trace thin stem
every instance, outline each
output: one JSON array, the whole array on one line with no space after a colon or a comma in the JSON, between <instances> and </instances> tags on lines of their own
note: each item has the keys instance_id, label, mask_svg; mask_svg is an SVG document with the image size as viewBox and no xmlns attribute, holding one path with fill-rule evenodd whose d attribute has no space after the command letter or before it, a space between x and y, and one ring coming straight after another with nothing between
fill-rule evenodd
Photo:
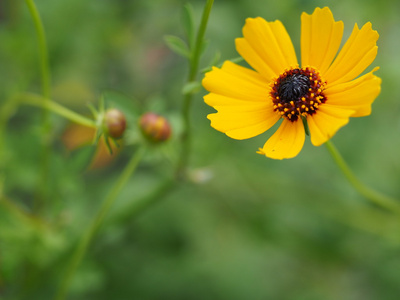
<instances>
[{"instance_id":1,"label":"thin stem","mask_svg":"<svg viewBox=\"0 0 400 300\"><path fill-rule=\"evenodd\" d=\"M15 111L18 104L16 102L14 98L8 98L2 105L0 109L0 197L4 196L3 195L3 186L5 178L6 178L4 169L7 164L7 159L4 159L6 151L4 150L5 146L5 132L7 124L9 120Z\"/></svg>"},{"instance_id":2,"label":"thin stem","mask_svg":"<svg viewBox=\"0 0 400 300\"><path fill-rule=\"evenodd\" d=\"M400 215L400 202L392 198L378 192L363 184L353 173L349 167L346 163L341 155L331 141L327 141L325 144L327 148L334 160L350 183L358 192L373 203L379 206L394 212Z\"/></svg>"},{"instance_id":3,"label":"thin stem","mask_svg":"<svg viewBox=\"0 0 400 300\"><path fill-rule=\"evenodd\" d=\"M65 299L72 280L75 273L83 258L86 253L91 242L101 226L105 217L114 203L120 192L136 169L144 153L145 148L140 148L132 157L128 164L123 171L110 192L103 202L100 208L89 226L83 236L74 252L62 282L55 299L60 300Z\"/></svg>"},{"instance_id":4,"label":"thin stem","mask_svg":"<svg viewBox=\"0 0 400 300\"><path fill-rule=\"evenodd\" d=\"M107 223L116 224L125 224L129 220L134 220L136 216L140 214L144 210L157 202L161 201L164 198L177 186L176 182L174 178L167 178L156 186L149 191L149 194L141 198L137 199L133 201L128 205L124 207L124 209L119 211L113 215L108 218Z\"/></svg>"},{"instance_id":5,"label":"thin stem","mask_svg":"<svg viewBox=\"0 0 400 300\"><path fill-rule=\"evenodd\" d=\"M50 101L50 91L51 79L46 38L44 27L40 16L36 6L33 0L25 0L26 4L27 5L34 24L38 42L40 66L42 93L43 97L49 101ZM37 184L38 188L37 193L34 199L34 209L39 209L43 204L43 198L45 198L45 190L49 169L49 160L51 148L50 149L49 137L51 129L51 124L49 114L47 110L43 108L42 113L42 143L43 147L41 155L41 171L40 180L42 181Z\"/></svg>"},{"instance_id":6,"label":"thin stem","mask_svg":"<svg viewBox=\"0 0 400 300\"><path fill-rule=\"evenodd\" d=\"M40 107L46 110L49 110L75 123L85 126L95 128L97 127L95 121L82 116L66 108L55 102L51 101L43 97L32 94L25 93L19 96L19 101L22 103L34 106Z\"/></svg>"},{"instance_id":7,"label":"thin stem","mask_svg":"<svg viewBox=\"0 0 400 300\"><path fill-rule=\"evenodd\" d=\"M189 82L194 81L196 77L200 58L203 45L205 32L206 30L209 17L212 7L214 1L212 0L207 0L207 2L204 8L200 25L197 34L196 41L191 60L191 67L189 75Z\"/></svg>"},{"instance_id":8,"label":"thin stem","mask_svg":"<svg viewBox=\"0 0 400 300\"><path fill-rule=\"evenodd\" d=\"M182 151L178 165L177 175L180 176L184 175L186 166L188 161L189 157L191 138L190 110L193 96L194 94L190 93L185 95L184 100L183 98L182 114L184 125L184 130L182 136ZM206 4L204 8L200 25L197 34L195 45L190 60L190 66L188 78L187 82L191 82L195 81L197 76L199 63L203 45L204 40L204 36L206 29L209 17L212 7L214 0L207 0Z\"/></svg>"},{"instance_id":9,"label":"thin stem","mask_svg":"<svg viewBox=\"0 0 400 300\"><path fill-rule=\"evenodd\" d=\"M33 0L25 0L29 10L34 23L38 41L40 60L41 79L42 85L42 93L45 98L49 99L50 93L50 82L51 80L48 56L48 51L44 27L42 22L38 11Z\"/></svg>"}]
</instances>

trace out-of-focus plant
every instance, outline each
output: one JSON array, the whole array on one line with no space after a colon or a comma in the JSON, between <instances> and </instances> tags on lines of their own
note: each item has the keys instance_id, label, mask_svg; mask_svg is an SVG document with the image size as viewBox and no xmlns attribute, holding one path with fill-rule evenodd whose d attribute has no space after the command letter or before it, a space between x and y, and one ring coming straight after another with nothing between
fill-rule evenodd
<instances>
[{"instance_id":1,"label":"out-of-focus plant","mask_svg":"<svg viewBox=\"0 0 400 300\"><path fill-rule=\"evenodd\" d=\"M329 9L318 9L315 16L304 15L305 32L312 32L310 17L321 21L325 15L334 33L330 39L323 40L325 48L333 47L326 60L322 59L318 62L305 58L304 66L300 69L289 37L280 21L269 23L261 19L249 20L244 29L244 38L236 40L239 52L257 72L245 68L236 64L242 62L244 58L237 58L221 64L219 52L215 54L211 63L200 69L200 60L208 45L204 37L214 0L206 0L198 27L196 27L194 8L188 3L183 10L183 26L186 35L185 39L172 35L165 35L165 42L169 49L186 60L188 76L180 89L181 99L179 110L180 128L171 122L167 112L149 108L143 103L140 108L128 109L113 104L113 97L105 92L100 98L98 107L88 103L88 111L92 113L91 117L68 108L52 99L50 63L44 27L37 9L33 0L25 0L34 24L38 43L41 90L40 94L22 91L13 92L3 104L0 110L0 155L4 158L0 163L0 239L8 240L8 244L0 248L0 269L4 278L0 278L0 297L3 281L21 277L21 290L10 292L17 298L28 298L40 279L40 275L56 267L58 276L50 279L53 287L47 297L62 300L67 298L77 271L95 238L103 226L135 218L145 209L165 198L170 191L191 181L203 182L212 177L207 171L191 172L191 155L193 151L192 104L194 95L200 91L202 87L200 75L207 72L202 84L211 93L205 97L205 102L216 109L219 113L209 116L213 127L236 139L244 139L260 134L284 117L276 136L259 151L264 156L281 159L296 156L302 147L310 124L312 142L319 145L326 142L327 148L352 185L364 196L384 208L400 213L400 205L396 200L381 194L363 184L357 179L335 147L328 140L351 116L367 114L369 106L380 91L380 80L370 72L363 78L371 84L367 106L351 110L332 108L326 112L339 117L335 124L325 121L327 131L320 135L314 119L316 111L328 101L324 92L329 83L315 68L320 67L326 71L340 44L337 33L342 23L334 21ZM95 192L93 196L99 204L92 216L83 216L88 220L83 229L77 217L80 212L60 209L65 203L58 202L50 196L52 177L63 177L62 171L56 172L51 167L55 160L50 136L57 130L67 150L65 156L71 161L66 167L78 169L74 174L78 174L83 169L95 172L119 155L127 158L113 183L104 187L105 193ZM7 157L10 153L6 139L7 128L13 116L25 107L35 107L43 110L40 122L40 168L35 179L35 189L7 195ZM144 195L132 195L132 201L120 212L107 219L113 206L131 178L140 168L141 162L146 163L153 169L162 174ZM51 113L75 124L68 124L62 128L53 128ZM341 219L337 213L321 210L329 217ZM307 38L320 46L321 42L318 35ZM370 33L374 51L376 37L371 28ZM302 47L308 51L311 44L307 39ZM261 59L257 53L268 54L268 59ZM255 39L260 34L262 38L269 37L272 41ZM89 199L74 199L92 205ZM159 168L160 157L167 167ZM270 103L264 100L270 96L275 99ZM274 53L282 60L277 60L272 57ZM349 82L345 81L343 88L349 87Z\"/></svg>"},{"instance_id":2,"label":"out-of-focus plant","mask_svg":"<svg viewBox=\"0 0 400 300\"><path fill-rule=\"evenodd\" d=\"M151 112L141 115L136 123L128 123L125 112L115 108L107 107L103 96L100 102L99 108L89 105L93 119L87 117L75 112L52 100L50 91L51 79L48 52L44 27L37 9L33 0L25 0L34 23L37 34L42 87L42 95L30 93L19 93L11 97L3 106L2 123L2 132L4 132L8 120L22 104L39 107L43 110L42 124L43 146L41 180L38 186L33 207L40 207L53 204L49 201L42 199L47 197L46 186L49 176L49 155L52 150L48 139L51 129L49 112L53 112L82 127L90 128L92 133L92 139L95 145L104 142L110 153L123 142L127 131L141 133L144 137L132 143L131 158L104 199L99 209L88 226L82 233L82 237L76 240L76 246L72 246L72 256L66 258L67 263L54 299L65 299L76 271L87 251L91 243L121 191L137 168L149 148L157 147L168 141L173 131L168 121L161 115ZM205 47L204 36L213 1L207 0L199 27L196 31L192 7L188 3L185 7L184 14L184 26L186 30L188 42L186 42L174 36L167 36L165 40L171 49L187 58L189 67L189 73L187 84L181 89L184 96L181 116L183 124L183 132L176 142L176 149L180 149L170 174L154 189L155 193L145 197L130 211L131 218L155 200L162 199L164 194L179 180L186 180L189 154L191 150L190 143L191 130L190 111L193 94L200 90L200 83L196 81L199 71L199 61ZM29 228L29 217L25 217L23 212L9 200L3 196L2 202L7 209L3 213L15 212L15 217L25 222ZM48 245L61 245L67 242L61 237L50 243L46 242L40 247L44 258L51 259L44 253L51 252L55 255L62 255L63 247L57 251L50 249ZM40 225L42 209L35 209L27 214L34 213ZM70 132L64 139L69 145L76 134ZM139 111L131 112L127 113L140 115ZM129 142L125 147L125 153L129 146ZM42 237L47 239L48 233Z\"/></svg>"}]
</instances>

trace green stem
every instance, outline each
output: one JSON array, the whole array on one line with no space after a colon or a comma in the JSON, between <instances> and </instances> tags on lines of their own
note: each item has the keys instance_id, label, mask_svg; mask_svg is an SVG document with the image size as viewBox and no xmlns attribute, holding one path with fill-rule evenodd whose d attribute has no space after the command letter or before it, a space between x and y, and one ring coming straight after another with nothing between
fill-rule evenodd
<instances>
[{"instance_id":1,"label":"green stem","mask_svg":"<svg viewBox=\"0 0 400 300\"><path fill-rule=\"evenodd\" d=\"M55 102L51 101L43 97L32 94L26 93L18 96L20 102L26 104L34 106L40 107L46 110L49 110L75 123L85 126L95 128L97 127L95 121L82 116L66 108Z\"/></svg>"},{"instance_id":2,"label":"green stem","mask_svg":"<svg viewBox=\"0 0 400 300\"><path fill-rule=\"evenodd\" d=\"M149 191L149 194L141 198L137 199L133 201L122 209L114 214L108 218L107 224L126 224L126 222L130 220L134 220L136 216L149 207L160 201L164 198L177 186L174 178L167 178Z\"/></svg>"},{"instance_id":3,"label":"green stem","mask_svg":"<svg viewBox=\"0 0 400 300\"><path fill-rule=\"evenodd\" d=\"M98 231L105 217L114 203L120 192L136 169L145 151L145 148L140 148L132 157L128 164L123 171L110 192L103 202L100 208L89 226L83 236L74 252L62 282L55 299L60 300L65 299L73 277L95 235Z\"/></svg>"},{"instance_id":4,"label":"green stem","mask_svg":"<svg viewBox=\"0 0 400 300\"><path fill-rule=\"evenodd\" d=\"M197 34L195 46L193 50L192 56L191 59L191 66L189 74L189 78L188 82L194 81L196 77L198 69L199 62L203 45L205 32L206 30L209 17L212 7L214 1L212 0L207 0L207 2L204 8L200 25Z\"/></svg>"},{"instance_id":5,"label":"green stem","mask_svg":"<svg viewBox=\"0 0 400 300\"><path fill-rule=\"evenodd\" d=\"M346 163L341 155L331 141L327 141L325 144L327 148L334 160L350 183L358 192L373 203L388 210L392 211L400 215L400 202L392 198L378 192L365 185L355 176Z\"/></svg>"},{"instance_id":6,"label":"green stem","mask_svg":"<svg viewBox=\"0 0 400 300\"><path fill-rule=\"evenodd\" d=\"M184 125L184 130L182 136L182 151L178 165L177 172L177 176L184 176L186 166L188 162L190 149L191 137L190 109L192 103L193 93L185 94L184 100L183 98L182 114ZM190 66L188 78L187 82L192 82L196 80L200 58L204 40L204 36L206 29L209 17L212 7L214 0L207 0L206 4L204 8L200 25L197 34L195 45L190 60Z\"/></svg>"},{"instance_id":7,"label":"green stem","mask_svg":"<svg viewBox=\"0 0 400 300\"><path fill-rule=\"evenodd\" d=\"M5 159L6 152L5 150L5 137L6 127L9 120L17 108L18 102L17 104L14 98L9 98L1 105L0 112L0 197L3 196L3 185L6 177L5 174L5 167L7 164L7 159Z\"/></svg>"},{"instance_id":8,"label":"green stem","mask_svg":"<svg viewBox=\"0 0 400 300\"><path fill-rule=\"evenodd\" d=\"M50 95L50 70L49 65L47 45L44 27L42 22L38 11L33 0L25 0L29 10L34 23L38 41L40 60L41 79L42 85L42 93L45 98L49 99Z\"/></svg>"},{"instance_id":9,"label":"green stem","mask_svg":"<svg viewBox=\"0 0 400 300\"><path fill-rule=\"evenodd\" d=\"M50 84L51 79L49 64L47 43L43 24L36 6L33 0L25 0L26 4L27 5L34 24L37 37L39 50L40 70L41 76L42 94L44 98L50 100ZM48 111L45 109L42 110L42 143L43 147L41 155L41 170L40 181L37 185L37 191L33 203L35 211L36 210L40 209L43 204L46 197L46 184L48 181L50 150L51 152L50 143L50 139L51 125Z\"/></svg>"}]
</instances>

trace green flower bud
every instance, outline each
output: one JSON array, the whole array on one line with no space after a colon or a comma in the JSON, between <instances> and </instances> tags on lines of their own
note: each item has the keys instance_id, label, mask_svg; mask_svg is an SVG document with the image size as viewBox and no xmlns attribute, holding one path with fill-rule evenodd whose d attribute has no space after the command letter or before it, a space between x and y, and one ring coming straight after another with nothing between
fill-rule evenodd
<instances>
[{"instance_id":1,"label":"green flower bud","mask_svg":"<svg viewBox=\"0 0 400 300\"><path fill-rule=\"evenodd\" d=\"M120 110L116 109L109 109L105 112L103 122L104 130L107 135L112 138L117 139L121 138L126 128L126 120L124 115Z\"/></svg>"},{"instance_id":2,"label":"green flower bud","mask_svg":"<svg viewBox=\"0 0 400 300\"><path fill-rule=\"evenodd\" d=\"M141 116L139 120L139 126L143 134L146 138L152 142L162 142L168 140L171 134L171 128L169 123L164 117L154 113L148 112Z\"/></svg>"}]
</instances>

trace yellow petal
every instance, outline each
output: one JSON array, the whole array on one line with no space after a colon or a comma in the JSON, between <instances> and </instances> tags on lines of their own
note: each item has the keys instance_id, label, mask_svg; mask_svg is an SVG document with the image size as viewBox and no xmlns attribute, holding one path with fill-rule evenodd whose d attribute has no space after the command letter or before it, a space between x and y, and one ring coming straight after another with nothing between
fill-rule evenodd
<instances>
[{"instance_id":1,"label":"yellow petal","mask_svg":"<svg viewBox=\"0 0 400 300\"><path fill-rule=\"evenodd\" d=\"M301 19L301 53L302 65L305 66L309 65L316 68L323 74L328 68L332 62L340 46L344 26L342 21L335 22L332 13L328 7L322 8L316 8L311 16L303 12Z\"/></svg>"},{"instance_id":2,"label":"yellow petal","mask_svg":"<svg viewBox=\"0 0 400 300\"><path fill-rule=\"evenodd\" d=\"M278 120L273 120L271 123L271 120L265 120L261 122L252 126L245 127L232 130L226 132L226 135L234 139L241 140L250 138L261 134L272 127L276 122Z\"/></svg>"},{"instance_id":3,"label":"yellow petal","mask_svg":"<svg viewBox=\"0 0 400 300\"><path fill-rule=\"evenodd\" d=\"M264 132L274 125L279 120L280 116L270 107L265 107L261 109L247 111L249 110L232 110L230 106L219 106L218 109L218 113L210 114L206 117L211 120L211 126L215 129L224 133L230 137L236 139L247 139L258 135Z\"/></svg>"},{"instance_id":4,"label":"yellow petal","mask_svg":"<svg viewBox=\"0 0 400 300\"><path fill-rule=\"evenodd\" d=\"M214 93L239 99L244 99L252 101L266 101L268 94L268 85L263 78L256 72L234 64L230 62L226 62L221 69L214 66L210 72L206 73L202 83L205 89L213 93Z\"/></svg>"},{"instance_id":5,"label":"yellow petal","mask_svg":"<svg viewBox=\"0 0 400 300\"><path fill-rule=\"evenodd\" d=\"M332 137L340 128L348 123L350 117L355 111L348 109L324 103L325 104L321 104L315 114L307 117L307 121L310 132L311 137L311 141L313 145L318 146L324 143Z\"/></svg>"},{"instance_id":6,"label":"yellow petal","mask_svg":"<svg viewBox=\"0 0 400 300\"><path fill-rule=\"evenodd\" d=\"M240 38L236 39L236 49L243 58L268 81L277 76L287 68L295 66L298 64L293 45L287 32L283 25L280 21L268 22L259 17L257 18L250 18L246 19L246 23L243 29L243 34L244 38Z\"/></svg>"},{"instance_id":7,"label":"yellow petal","mask_svg":"<svg viewBox=\"0 0 400 300\"><path fill-rule=\"evenodd\" d=\"M276 38L278 47L282 52L283 58L284 56L285 65L284 67L286 68L290 66L294 66L298 65L297 57L291 39L284 26L279 20L277 20L273 22L268 22L269 25Z\"/></svg>"},{"instance_id":8,"label":"yellow petal","mask_svg":"<svg viewBox=\"0 0 400 300\"><path fill-rule=\"evenodd\" d=\"M253 137L264 132L274 125L280 117L273 109L269 93L270 88L263 77L254 71L237 65L229 61L224 63L221 69L215 68L210 72L208 72L203 80L203 86L211 92L203 98L205 102L216 109L218 113L208 115L212 127L226 134L230 137L237 139L245 139Z\"/></svg>"},{"instance_id":9,"label":"yellow petal","mask_svg":"<svg viewBox=\"0 0 400 300\"><path fill-rule=\"evenodd\" d=\"M374 70L352 81L336 85L332 87L328 86L324 92L327 98L327 103L356 111L351 117L359 117L369 115L371 112L371 105L380 92L381 88L381 79L372 73L379 68L375 68Z\"/></svg>"},{"instance_id":10,"label":"yellow petal","mask_svg":"<svg viewBox=\"0 0 400 300\"><path fill-rule=\"evenodd\" d=\"M372 30L372 26L370 22L367 22L360 30L356 23L352 33L335 60L324 75L324 77L329 84L336 84L349 81L355 78L359 75L372 63L376 56L378 47L376 45L379 35L376 31Z\"/></svg>"},{"instance_id":11,"label":"yellow petal","mask_svg":"<svg viewBox=\"0 0 400 300\"><path fill-rule=\"evenodd\" d=\"M266 156L270 158L277 159L282 159L295 157L301 150L303 146L305 139L305 133L303 123L299 120L294 122L284 119L282 123L278 129L268 140L263 147L258 153L264 154Z\"/></svg>"},{"instance_id":12,"label":"yellow petal","mask_svg":"<svg viewBox=\"0 0 400 300\"><path fill-rule=\"evenodd\" d=\"M259 86L264 87L268 86L268 82L258 73L253 70L250 69L236 64L230 61L225 61L221 68L224 72L229 73L235 76L244 80L250 81Z\"/></svg>"},{"instance_id":13,"label":"yellow petal","mask_svg":"<svg viewBox=\"0 0 400 300\"><path fill-rule=\"evenodd\" d=\"M227 107L236 107L241 109L244 110L246 109L253 110L254 107L258 108L262 108L267 106L268 104L270 108L272 105L272 100L268 101L258 101L256 98L255 100L249 99L245 99L245 100L217 94L213 93L210 93L206 95L205 94L204 99L205 103L215 108L216 107L226 106Z\"/></svg>"}]
</instances>

